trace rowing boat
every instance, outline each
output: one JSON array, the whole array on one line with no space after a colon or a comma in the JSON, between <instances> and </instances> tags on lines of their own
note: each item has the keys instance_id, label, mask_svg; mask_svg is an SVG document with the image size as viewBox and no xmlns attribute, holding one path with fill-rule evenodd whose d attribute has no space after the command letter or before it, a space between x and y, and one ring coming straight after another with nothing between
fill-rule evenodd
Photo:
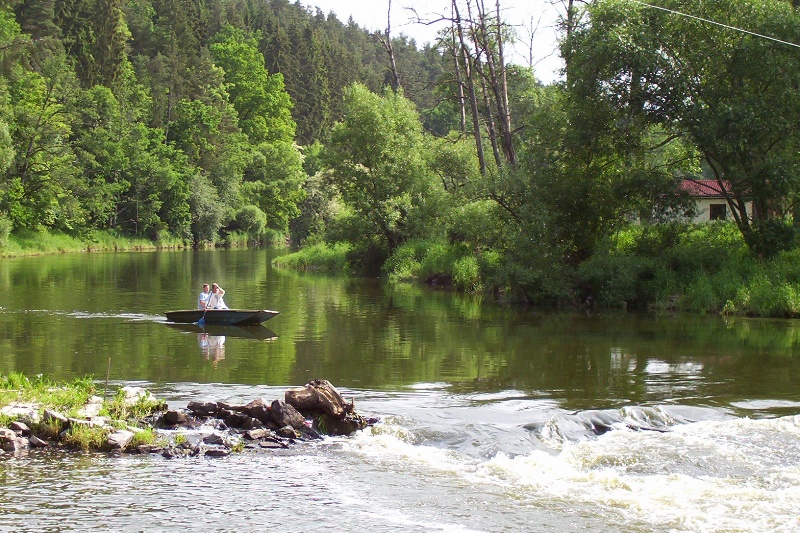
<instances>
[{"instance_id":1,"label":"rowing boat","mask_svg":"<svg viewBox=\"0 0 800 533\"><path fill-rule=\"evenodd\" d=\"M205 311L201 309L194 309L190 310L182 310L166 312L167 320L174 323L196 323L202 319L207 324L232 325L244 326L247 325L258 325L270 319L279 314L279 312L270 310L214 309L209 309Z\"/></svg>"}]
</instances>

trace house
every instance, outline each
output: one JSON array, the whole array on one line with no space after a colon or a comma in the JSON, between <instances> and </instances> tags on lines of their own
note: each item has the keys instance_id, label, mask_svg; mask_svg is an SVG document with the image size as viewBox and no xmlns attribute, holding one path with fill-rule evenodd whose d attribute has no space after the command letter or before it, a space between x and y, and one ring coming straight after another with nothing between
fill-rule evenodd
<instances>
[{"instance_id":1,"label":"house","mask_svg":"<svg viewBox=\"0 0 800 533\"><path fill-rule=\"evenodd\" d=\"M715 180L703 180L682 180L680 185L681 190L689 194L696 201L696 213L693 222L705 222L711 220L724 220L729 218L729 208L719 183ZM745 206L749 217L752 216L752 202L747 202ZM726 191L730 190L730 186L728 182L723 182Z\"/></svg>"}]
</instances>

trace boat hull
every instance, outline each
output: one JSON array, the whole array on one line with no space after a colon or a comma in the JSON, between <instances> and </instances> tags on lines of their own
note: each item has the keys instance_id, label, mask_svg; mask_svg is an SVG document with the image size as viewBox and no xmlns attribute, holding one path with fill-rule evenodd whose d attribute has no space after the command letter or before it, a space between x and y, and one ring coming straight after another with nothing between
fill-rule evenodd
<instances>
[{"instance_id":1,"label":"boat hull","mask_svg":"<svg viewBox=\"0 0 800 533\"><path fill-rule=\"evenodd\" d=\"M167 320L174 323L178 323L187 324L196 323L202 318L206 324L247 326L260 324L279 314L277 311L267 310L214 309L210 309L206 311L195 309L193 310L185 310L171 311L166 313Z\"/></svg>"}]
</instances>

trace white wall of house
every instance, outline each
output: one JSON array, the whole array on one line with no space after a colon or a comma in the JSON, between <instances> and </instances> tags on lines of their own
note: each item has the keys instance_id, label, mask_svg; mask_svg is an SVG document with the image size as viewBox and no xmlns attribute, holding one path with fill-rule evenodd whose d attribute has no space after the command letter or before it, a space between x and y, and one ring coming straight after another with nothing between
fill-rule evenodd
<instances>
[{"instance_id":1,"label":"white wall of house","mask_svg":"<svg viewBox=\"0 0 800 533\"><path fill-rule=\"evenodd\" d=\"M695 198L697 209L697 213L692 221L696 223L706 222L712 220L712 212L724 209L725 215L725 219L729 220L733 220L730 208L723 198ZM745 205L748 217L752 217L752 203L748 201ZM714 205L722 207L711 207Z\"/></svg>"}]
</instances>

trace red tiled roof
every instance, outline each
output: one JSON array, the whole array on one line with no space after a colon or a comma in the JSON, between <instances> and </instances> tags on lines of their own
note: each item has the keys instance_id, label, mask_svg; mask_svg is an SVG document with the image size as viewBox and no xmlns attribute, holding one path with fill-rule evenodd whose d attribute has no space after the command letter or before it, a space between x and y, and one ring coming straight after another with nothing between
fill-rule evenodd
<instances>
[{"instance_id":1,"label":"red tiled roof","mask_svg":"<svg viewBox=\"0 0 800 533\"><path fill-rule=\"evenodd\" d=\"M723 196L723 194L719 184L716 180L683 180L680 185L681 190L688 192L693 197L709 197L718 198ZM727 182L723 182L726 192L730 191L730 184Z\"/></svg>"}]
</instances>

